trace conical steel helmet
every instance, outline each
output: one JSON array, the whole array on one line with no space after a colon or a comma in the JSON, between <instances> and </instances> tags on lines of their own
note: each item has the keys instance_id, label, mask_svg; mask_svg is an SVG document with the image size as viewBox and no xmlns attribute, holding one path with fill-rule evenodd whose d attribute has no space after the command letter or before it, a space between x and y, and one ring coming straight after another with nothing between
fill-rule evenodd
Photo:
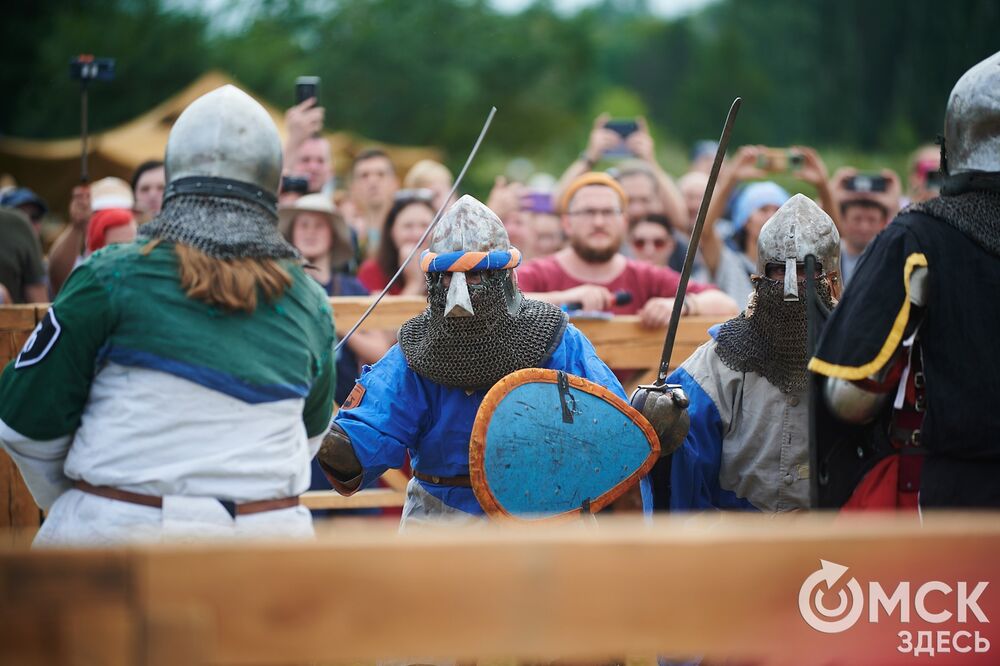
<instances>
[{"instance_id":1,"label":"conical steel helmet","mask_svg":"<svg viewBox=\"0 0 1000 666\"><path fill-rule=\"evenodd\" d=\"M827 275L839 274L841 248L839 234L831 218L811 199L802 194L795 194L762 226L758 241L757 271L759 275L766 275L767 264L777 264L785 266L785 300L798 300L797 270L796 265L804 262L807 255L813 255Z\"/></svg>"}]
</instances>

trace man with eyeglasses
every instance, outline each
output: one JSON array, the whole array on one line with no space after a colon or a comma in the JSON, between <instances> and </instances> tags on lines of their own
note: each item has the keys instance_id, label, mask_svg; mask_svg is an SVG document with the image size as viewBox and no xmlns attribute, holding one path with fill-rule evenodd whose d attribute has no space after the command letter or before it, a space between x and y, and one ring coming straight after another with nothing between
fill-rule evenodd
<instances>
[{"instance_id":1,"label":"man with eyeglasses","mask_svg":"<svg viewBox=\"0 0 1000 666\"><path fill-rule=\"evenodd\" d=\"M519 286L533 298L562 306L575 306L585 310L610 312L616 314L637 314L644 325L651 327L667 326L681 275L669 268L649 265L626 257L620 252L626 233L626 195L620 184L607 174L591 172L577 178L564 191L561 202L562 223L569 245L553 255L528 262L517 270ZM688 286L684 314L717 315L737 314L738 308L733 300L712 286L691 281ZM627 303L616 302L616 292L628 293L631 300Z\"/></svg>"}]
</instances>

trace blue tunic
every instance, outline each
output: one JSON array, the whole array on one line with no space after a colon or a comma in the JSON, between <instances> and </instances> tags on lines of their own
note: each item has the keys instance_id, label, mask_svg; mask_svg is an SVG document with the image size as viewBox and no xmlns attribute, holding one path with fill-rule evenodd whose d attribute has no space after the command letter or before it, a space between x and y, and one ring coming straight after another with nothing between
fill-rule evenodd
<instances>
[{"instance_id":1,"label":"blue tunic","mask_svg":"<svg viewBox=\"0 0 1000 666\"><path fill-rule=\"evenodd\" d=\"M478 409L487 391L469 391L443 386L421 376L410 369L397 344L375 366L366 366L359 381L366 391L356 407L339 412L335 420L349 436L364 471L361 488L369 486L388 469L402 466L408 449L413 467L424 474L444 477L469 475L469 440ZM588 339L571 324L566 329L561 342L550 357L541 364L541 368L561 370L604 386L623 399L627 399L619 381L597 354ZM418 481L425 490L448 506L469 514L483 514L471 488L445 486ZM651 508L651 494L648 481L643 479L641 485L644 507Z\"/></svg>"}]
</instances>

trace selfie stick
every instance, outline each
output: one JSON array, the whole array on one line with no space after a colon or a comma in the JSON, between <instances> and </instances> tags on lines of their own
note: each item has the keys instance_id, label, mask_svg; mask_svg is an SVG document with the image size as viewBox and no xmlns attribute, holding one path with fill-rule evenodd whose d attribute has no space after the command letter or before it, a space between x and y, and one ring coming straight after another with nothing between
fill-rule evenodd
<instances>
[{"instance_id":1,"label":"selfie stick","mask_svg":"<svg viewBox=\"0 0 1000 666\"><path fill-rule=\"evenodd\" d=\"M81 173L80 182L85 184L89 181L88 168L87 150L88 136L88 78L81 78Z\"/></svg>"},{"instance_id":2,"label":"selfie stick","mask_svg":"<svg viewBox=\"0 0 1000 666\"><path fill-rule=\"evenodd\" d=\"M114 61L106 58L96 58L89 54L82 54L72 60L70 73L72 78L80 80L81 92L81 183L87 183L89 179L88 164L88 98L89 82L96 79L109 80L113 79L113 71Z\"/></svg>"}]
</instances>

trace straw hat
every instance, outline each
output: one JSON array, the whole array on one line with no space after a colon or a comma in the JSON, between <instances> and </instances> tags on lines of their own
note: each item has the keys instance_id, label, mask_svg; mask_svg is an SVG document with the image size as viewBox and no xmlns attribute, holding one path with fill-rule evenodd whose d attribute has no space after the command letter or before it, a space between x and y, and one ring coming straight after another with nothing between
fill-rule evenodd
<instances>
[{"instance_id":1,"label":"straw hat","mask_svg":"<svg viewBox=\"0 0 1000 666\"><path fill-rule=\"evenodd\" d=\"M109 209L122 209L131 210L134 206L134 198L131 188L128 183L119 178L107 177L92 183L90 187L92 210L97 211Z\"/></svg>"},{"instance_id":2,"label":"straw hat","mask_svg":"<svg viewBox=\"0 0 1000 666\"><path fill-rule=\"evenodd\" d=\"M331 262L334 266L346 263L354 254L350 232L342 216L335 208L330 197L322 194L309 194L301 197L292 203L280 206L278 212L280 229L287 240L291 243L292 235L292 224L296 215L302 212L311 212L323 214L329 222L332 234L330 254Z\"/></svg>"}]
</instances>

